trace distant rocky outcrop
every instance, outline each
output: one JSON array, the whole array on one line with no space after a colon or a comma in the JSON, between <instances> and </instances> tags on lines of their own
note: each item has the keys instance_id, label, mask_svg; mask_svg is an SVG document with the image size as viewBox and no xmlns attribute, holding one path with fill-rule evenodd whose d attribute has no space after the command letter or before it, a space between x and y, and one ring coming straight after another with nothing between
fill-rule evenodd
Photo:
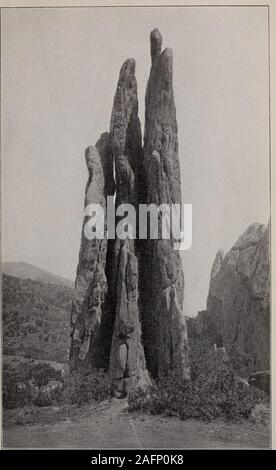
<instances>
[{"instance_id":1,"label":"distant rocky outcrop","mask_svg":"<svg viewBox=\"0 0 276 470\"><path fill-rule=\"evenodd\" d=\"M137 230L138 216L135 224L128 228L128 235L124 240L116 235L114 239L88 240L84 232L88 218L84 218L72 313L72 338L70 356L70 368L88 370L92 367L101 367L109 371L115 393L121 397L136 387L146 388L153 378L166 374L177 367L184 378L189 378L188 351L186 325L182 307L184 295L184 277L179 253L174 248L172 235L166 241L160 238L161 225L158 217L158 240L140 239L137 231L135 240L131 235ZM181 203L181 193L176 114L172 82L172 50L166 49L161 53L162 34L156 28L151 34L151 48L152 64L146 94L144 146L143 148L138 109L137 88L134 59L127 59L121 69L114 100L109 133L102 134L95 147L91 147L85 152L89 175L85 195L85 206L95 202L105 207L107 196L115 195L113 203L115 211L121 204L132 204L136 210L139 204ZM124 214L116 214L116 224L123 221Z\"/></svg>"},{"instance_id":2,"label":"distant rocky outcrop","mask_svg":"<svg viewBox=\"0 0 276 470\"><path fill-rule=\"evenodd\" d=\"M224 256L222 251L218 252L212 267L207 305L207 310L199 313L197 317L189 321L189 337L204 335L208 337L219 346L225 346L226 350L230 356L235 352L245 353L252 358L255 370L264 370L269 369L270 363L270 271L269 228L259 224L253 224L243 233L229 252Z\"/></svg>"}]
</instances>

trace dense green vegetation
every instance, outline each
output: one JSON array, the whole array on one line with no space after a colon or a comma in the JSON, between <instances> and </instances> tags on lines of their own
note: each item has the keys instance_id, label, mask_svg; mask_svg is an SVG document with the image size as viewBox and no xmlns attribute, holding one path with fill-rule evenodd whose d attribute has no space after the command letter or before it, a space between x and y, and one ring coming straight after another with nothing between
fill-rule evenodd
<instances>
[{"instance_id":1,"label":"dense green vegetation","mask_svg":"<svg viewBox=\"0 0 276 470\"><path fill-rule=\"evenodd\" d=\"M174 372L168 377L161 378L146 391L136 391L129 396L129 411L138 411L143 410L155 414L164 414L168 416L177 416L183 419L195 418L208 421L220 417L232 420L250 417L252 411L257 404L268 400L265 394L254 387L250 386L236 374L230 361L222 349L215 350L208 342L194 341L190 348L191 381L183 380L178 372Z\"/></svg>"},{"instance_id":2,"label":"dense green vegetation","mask_svg":"<svg viewBox=\"0 0 276 470\"><path fill-rule=\"evenodd\" d=\"M4 366L3 371L3 404L5 408L11 409L31 405L42 407L61 404L72 404L83 405L92 401L92 400L101 401L111 396L111 389L109 379L106 373L101 370L92 370L88 375L76 374L70 374L63 371L57 370L46 363L33 364L29 363L21 363L15 367Z\"/></svg>"},{"instance_id":3,"label":"dense green vegetation","mask_svg":"<svg viewBox=\"0 0 276 470\"><path fill-rule=\"evenodd\" d=\"M3 352L7 355L18 355L35 359L45 359L63 362L67 361L70 338L70 312L73 290L69 287L42 283L28 279L21 279L4 274L3 279Z\"/></svg>"}]
</instances>

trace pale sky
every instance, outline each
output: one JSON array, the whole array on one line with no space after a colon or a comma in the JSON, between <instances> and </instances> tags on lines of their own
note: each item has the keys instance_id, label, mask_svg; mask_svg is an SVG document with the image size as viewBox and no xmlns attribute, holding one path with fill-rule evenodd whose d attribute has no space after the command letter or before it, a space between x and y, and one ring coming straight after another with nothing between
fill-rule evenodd
<instances>
[{"instance_id":1,"label":"pale sky","mask_svg":"<svg viewBox=\"0 0 276 470\"><path fill-rule=\"evenodd\" d=\"M84 148L96 142L102 132L108 131L114 95L120 67L127 58L135 57L138 86L140 117L143 130L145 89L150 67L149 33L157 26L163 35L163 47L172 47L174 55L174 85L179 133L179 156L182 173L183 202L193 204L193 244L191 250L182 253L185 281L185 314L192 315L205 308L211 266L218 248L228 251L245 229L254 222L268 223L269 213L268 48L267 8L241 7L217 8L151 8L11 9L2 11L2 147L3 241L4 261L24 261L67 278L74 279L77 264L83 211L83 203L87 172L84 157Z\"/></svg>"}]
</instances>

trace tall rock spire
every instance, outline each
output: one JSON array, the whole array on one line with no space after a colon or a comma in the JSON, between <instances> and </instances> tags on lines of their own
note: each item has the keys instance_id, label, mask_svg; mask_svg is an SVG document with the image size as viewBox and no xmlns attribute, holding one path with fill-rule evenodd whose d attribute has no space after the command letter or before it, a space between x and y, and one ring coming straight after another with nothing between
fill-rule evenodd
<instances>
[{"instance_id":1,"label":"tall rock spire","mask_svg":"<svg viewBox=\"0 0 276 470\"><path fill-rule=\"evenodd\" d=\"M139 169L142 163L142 141L140 121L138 115L138 108L137 85L135 74L135 63L134 59L129 59L124 62L121 68L118 82L113 104L113 108L111 117L110 130L115 165L116 183L116 204L117 206L123 203L130 203L137 206L138 177Z\"/></svg>"},{"instance_id":2,"label":"tall rock spire","mask_svg":"<svg viewBox=\"0 0 276 470\"><path fill-rule=\"evenodd\" d=\"M75 290L71 313L71 324L72 330L71 335L72 339L70 351L70 365L71 369L76 369L92 367L97 364L97 350L98 338L107 288L107 283L105 271L106 263L107 239L97 239L89 240L85 234L85 227L88 217L84 216L81 237L81 244L75 284ZM94 204L98 204L104 209L106 201L106 193L107 189L105 185L104 171L102 162L105 161L105 168L108 168L107 155L103 152L99 153L96 147L91 146L86 149L85 156L88 173L89 174L85 192L85 196L84 207ZM112 155L108 165L112 167Z\"/></svg>"},{"instance_id":3,"label":"tall rock spire","mask_svg":"<svg viewBox=\"0 0 276 470\"><path fill-rule=\"evenodd\" d=\"M85 206L95 202L105 207L107 196L115 195L115 200L110 204L115 212L121 204L130 204L137 214L130 231L127 224L127 236L98 240L87 240L84 233L86 218L83 225L81 244L76 280L75 295L72 307L72 339L70 355L70 369L103 368L109 372L116 396L123 396L136 387L146 388L151 380L149 373L154 377L168 373L172 369L179 369L183 377L189 378L186 326L182 307L184 292L184 277L179 253L174 250L172 236L165 240L160 237L156 240L139 239L137 229L139 204L181 203L180 173L178 155L177 126L172 83L172 50L166 49L161 53L162 38L158 30L151 32L151 48L152 64L146 95L145 136L143 150L138 108L137 88L134 59L128 59L121 68L113 104L109 133L102 134L95 147L87 149L86 158L89 174L85 197ZM124 221L125 213L116 214L116 223Z\"/></svg>"},{"instance_id":4,"label":"tall rock spire","mask_svg":"<svg viewBox=\"0 0 276 470\"><path fill-rule=\"evenodd\" d=\"M184 295L184 279L182 265L178 251L174 250L172 235L167 241L161 237L161 224L159 219L159 239L142 241L140 251L140 297L145 353L149 370L154 377L165 374L172 369L179 369L183 377L189 377L187 336L185 320L182 307ZM166 204L170 206L175 203L181 204L181 191L180 170L178 154L177 124L173 88L173 59L172 50L168 48L161 53L162 38L160 32L156 29L151 32L151 52L152 64L146 92L145 107L144 164L147 181L147 193L146 200L147 204Z\"/></svg>"},{"instance_id":5,"label":"tall rock spire","mask_svg":"<svg viewBox=\"0 0 276 470\"><path fill-rule=\"evenodd\" d=\"M110 356L110 365L109 372L117 395L122 396L138 384L141 388L149 385L149 378L146 369L144 352L141 340L141 329L138 304L139 293L138 288L138 266L134 239L127 239L123 240L116 238L114 245L113 257L116 261L116 266L114 266L109 280L111 289L109 309L113 311L114 324ZM135 75L135 59L128 59L122 66L114 99L110 128L110 132L115 163L116 189L116 208L121 204L131 204L138 211L139 178L142 161L142 143L140 123L138 113L137 85ZM136 230L136 224L132 229Z\"/></svg>"}]
</instances>

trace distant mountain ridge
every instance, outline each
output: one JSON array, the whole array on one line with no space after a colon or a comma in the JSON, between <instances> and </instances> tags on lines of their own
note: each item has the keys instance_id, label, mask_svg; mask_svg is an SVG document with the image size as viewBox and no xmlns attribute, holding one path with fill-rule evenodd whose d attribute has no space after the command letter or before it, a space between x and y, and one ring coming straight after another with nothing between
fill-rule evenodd
<instances>
[{"instance_id":1,"label":"distant mountain ridge","mask_svg":"<svg viewBox=\"0 0 276 470\"><path fill-rule=\"evenodd\" d=\"M5 262L2 266L2 270L4 274L22 279L30 279L34 281L38 281L46 284L50 284L68 287L72 288L74 286L74 282L57 275L49 272L25 262Z\"/></svg>"}]
</instances>

